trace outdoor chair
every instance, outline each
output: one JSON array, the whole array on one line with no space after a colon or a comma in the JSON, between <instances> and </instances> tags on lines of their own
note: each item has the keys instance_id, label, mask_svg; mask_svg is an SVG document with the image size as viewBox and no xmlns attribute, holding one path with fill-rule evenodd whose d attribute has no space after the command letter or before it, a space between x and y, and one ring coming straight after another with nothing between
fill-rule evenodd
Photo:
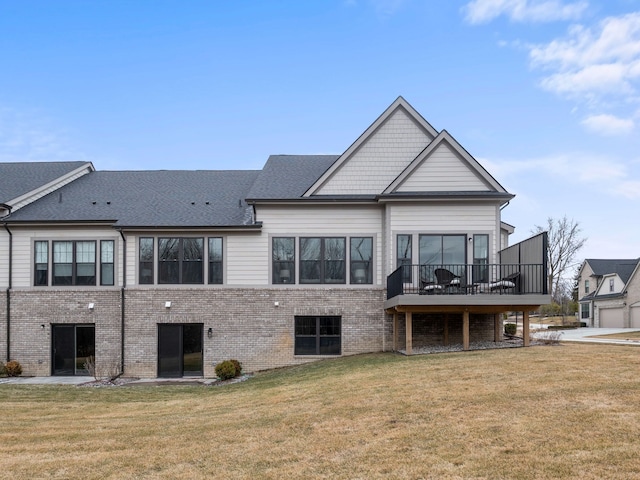
<instances>
[{"instance_id":1,"label":"outdoor chair","mask_svg":"<svg viewBox=\"0 0 640 480\"><path fill-rule=\"evenodd\" d=\"M491 292L498 291L504 292L504 291L513 289L514 290L519 290L519 282L520 272L516 272L504 277L497 281L490 283L489 286Z\"/></svg>"},{"instance_id":2,"label":"outdoor chair","mask_svg":"<svg viewBox=\"0 0 640 480\"><path fill-rule=\"evenodd\" d=\"M452 287L461 287L461 280L460 276L456 275L448 269L442 268L438 268L433 271L437 280L437 284L441 286L445 289Z\"/></svg>"}]
</instances>

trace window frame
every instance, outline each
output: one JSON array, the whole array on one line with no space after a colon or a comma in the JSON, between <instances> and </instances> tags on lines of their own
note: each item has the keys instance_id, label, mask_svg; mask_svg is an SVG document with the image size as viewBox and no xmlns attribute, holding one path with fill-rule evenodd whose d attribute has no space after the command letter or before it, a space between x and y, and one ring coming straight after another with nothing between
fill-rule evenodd
<instances>
[{"instance_id":1,"label":"window frame","mask_svg":"<svg viewBox=\"0 0 640 480\"><path fill-rule=\"evenodd\" d=\"M104 240L100 240L100 286L115 286L115 241L112 239L106 239ZM111 252L110 250L111 257L110 261L105 261L104 255L105 251L104 245L111 243ZM110 282L105 281L105 271L108 271L109 269L104 267L110 265L110 269L111 278Z\"/></svg>"},{"instance_id":2,"label":"window frame","mask_svg":"<svg viewBox=\"0 0 640 480\"><path fill-rule=\"evenodd\" d=\"M207 283L211 285L216 284L224 284L224 239L221 237L207 237L207 263L208 267L207 278ZM212 241L219 241L219 260L212 260ZM219 274L213 279L213 272L218 270Z\"/></svg>"},{"instance_id":3,"label":"window frame","mask_svg":"<svg viewBox=\"0 0 640 480\"><path fill-rule=\"evenodd\" d=\"M271 238L271 284L296 284L296 238L292 236L279 236ZM285 240L290 245L279 245Z\"/></svg>"},{"instance_id":4,"label":"window frame","mask_svg":"<svg viewBox=\"0 0 640 480\"><path fill-rule=\"evenodd\" d=\"M350 284L373 284L373 270L374 248L373 237L369 236L353 236L349 238L349 272ZM362 246L363 242L368 243L368 259L362 258L364 256L358 247L355 247L355 251L360 253L360 258L354 259L354 242L359 241ZM361 269L364 272L360 273Z\"/></svg>"},{"instance_id":5,"label":"window frame","mask_svg":"<svg viewBox=\"0 0 640 480\"><path fill-rule=\"evenodd\" d=\"M294 317L294 356L338 356L342 355L342 317L338 315L302 315ZM305 328L303 327L313 327L313 333L309 332L302 332ZM327 333L328 330L332 330L337 328L338 333ZM323 345L322 339L334 339ZM313 352L308 351L310 346L313 346ZM306 325L302 324L306 321ZM307 339L306 343L303 339Z\"/></svg>"},{"instance_id":6,"label":"window frame","mask_svg":"<svg viewBox=\"0 0 640 480\"><path fill-rule=\"evenodd\" d=\"M34 286L49 286L49 240L35 240L34 243L34 276L33 281ZM41 256L43 252L38 252L38 245L45 245L44 262L38 260L43 258L39 258L39 253ZM43 277L41 273L39 276L39 272L44 272L44 278L39 283L38 279ZM43 269L37 268L42 265L46 267Z\"/></svg>"},{"instance_id":7,"label":"window frame","mask_svg":"<svg viewBox=\"0 0 640 480\"><path fill-rule=\"evenodd\" d=\"M347 283L346 277L347 257L347 244L345 236L340 236L310 237L299 237L299 284L325 284L334 285ZM319 241L319 248L317 258L305 259L305 248L303 248L303 242L308 242L313 240ZM342 258L334 259L326 257L331 254L326 244L333 241L342 241ZM338 266L338 270L341 270L341 277L335 281L331 281L327 276L330 271L334 270L328 262L337 263L341 263L342 267ZM306 267L313 262L317 265L318 280L304 276L310 269Z\"/></svg>"},{"instance_id":8,"label":"window frame","mask_svg":"<svg viewBox=\"0 0 640 480\"><path fill-rule=\"evenodd\" d=\"M153 285L155 282L155 273L154 269L155 265L154 257L155 251L155 237L139 237L138 242L138 285ZM143 241L146 243L150 242L150 250L148 246L142 247ZM149 269L150 274L142 273ZM145 257L144 262L142 257L144 253ZM150 258L148 255L150 252Z\"/></svg>"},{"instance_id":9,"label":"window frame","mask_svg":"<svg viewBox=\"0 0 640 480\"><path fill-rule=\"evenodd\" d=\"M97 240L52 240L52 271L51 286L97 286ZM82 261L78 261L79 256L90 252L81 251L78 247L82 244L93 245L93 262ZM93 265L93 276L79 275L78 271L81 266ZM66 266L71 267L70 275L56 275L56 267ZM71 244L71 250L63 252L56 252L56 245ZM71 262L56 261L57 254L65 254L65 257L70 256ZM93 282L79 282L79 278L93 278ZM56 278L70 278L69 282L62 282Z\"/></svg>"},{"instance_id":10,"label":"window frame","mask_svg":"<svg viewBox=\"0 0 640 480\"><path fill-rule=\"evenodd\" d=\"M402 273L402 279L403 283L412 283L412 270L411 266L413 261L413 234L396 234L396 268L404 267ZM401 256L401 248L404 247L404 252ZM399 239L403 238L402 244Z\"/></svg>"},{"instance_id":11,"label":"window frame","mask_svg":"<svg viewBox=\"0 0 640 480\"><path fill-rule=\"evenodd\" d=\"M204 237L157 237L158 253L157 258L158 272L157 283L163 285L199 285L204 284ZM186 242L194 242L200 241L200 259L184 258L189 254L189 249L185 247ZM173 246L170 246L171 250L171 258L163 258L161 247L163 241L177 241L176 245L177 249L175 258L173 258ZM186 281L185 277L195 272L199 274L199 279L196 281ZM200 264L199 273L192 268L195 264ZM173 272L171 267L177 267L177 271ZM173 281L174 277L176 281Z\"/></svg>"}]
</instances>

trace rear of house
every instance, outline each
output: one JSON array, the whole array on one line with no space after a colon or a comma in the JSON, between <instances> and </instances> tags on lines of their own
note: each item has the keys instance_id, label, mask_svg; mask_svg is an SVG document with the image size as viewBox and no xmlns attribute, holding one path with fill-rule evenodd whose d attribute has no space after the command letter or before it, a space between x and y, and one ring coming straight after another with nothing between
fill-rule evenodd
<instances>
[{"instance_id":1,"label":"rear of house","mask_svg":"<svg viewBox=\"0 0 640 480\"><path fill-rule=\"evenodd\" d=\"M513 310L525 312L549 301L546 286L546 234L507 248L506 240L514 228L501 221L502 208L513 198L448 132L437 131L400 96L342 155L274 155L257 171L185 171L101 172L90 168L44 195L4 215L0 249L0 284L6 292L0 301L0 355L20 361L27 375L84 375L87 357L94 358L98 372L122 371L126 375L151 377L214 376L214 366L223 359L236 358L249 371L292 365L328 357L389 350L412 351L412 347L430 343L460 343L467 349L475 340L501 340L501 313ZM439 277L445 269L451 276L447 281Z\"/></svg>"}]
</instances>

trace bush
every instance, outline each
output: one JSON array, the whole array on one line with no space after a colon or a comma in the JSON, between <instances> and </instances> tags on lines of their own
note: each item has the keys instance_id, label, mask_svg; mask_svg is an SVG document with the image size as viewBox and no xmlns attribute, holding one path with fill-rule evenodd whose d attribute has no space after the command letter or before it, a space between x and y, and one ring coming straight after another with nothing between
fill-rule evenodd
<instances>
[{"instance_id":1,"label":"bush","mask_svg":"<svg viewBox=\"0 0 640 480\"><path fill-rule=\"evenodd\" d=\"M22 368L19 362L15 361L10 361L5 364L4 368L6 375L10 377L18 376L23 373L22 372Z\"/></svg>"},{"instance_id":2,"label":"bush","mask_svg":"<svg viewBox=\"0 0 640 480\"><path fill-rule=\"evenodd\" d=\"M0 361L0 375L5 375L5 367L4 363Z\"/></svg>"},{"instance_id":3,"label":"bush","mask_svg":"<svg viewBox=\"0 0 640 480\"><path fill-rule=\"evenodd\" d=\"M512 336L516 335L517 329L517 328L516 324L512 323L507 323L505 324L504 325L504 331L506 335L510 335Z\"/></svg>"},{"instance_id":4,"label":"bush","mask_svg":"<svg viewBox=\"0 0 640 480\"><path fill-rule=\"evenodd\" d=\"M226 360L219 363L215 366L215 370L216 374L220 380L225 380L233 378L237 376L236 372L237 372L235 363L230 360Z\"/></svg>"},{"instance_id":5,"label":"bush","mask_svg":"<svg viewBox=\"0 0 640 480\"><path fill-rule=\"evenodd\" d=\"M236 377L240 375L242 370L241 363L237 360L233 359L228 360L233 363L235 367L236 372L235 375Z\"/></svg>"}]
</instances>

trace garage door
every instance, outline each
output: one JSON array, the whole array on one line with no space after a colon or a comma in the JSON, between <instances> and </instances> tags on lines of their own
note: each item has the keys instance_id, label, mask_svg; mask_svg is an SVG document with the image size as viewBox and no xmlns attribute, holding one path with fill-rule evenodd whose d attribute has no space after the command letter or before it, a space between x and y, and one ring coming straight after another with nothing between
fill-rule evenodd
<instances>
[{"instance_id":1,"label":"garage door","mask_svg":"<svg viewBox=\"0 0 640 480\"><path fill-rule=\"evenodd\" d=\"M630 318L631 328L640 328L640 306L635 306L630 309Z\"/></svg>"},{"instance_id":2,"label":"garage door","mask_svg":"<svg viewBox=\"0 0 640 480\"><path fill-rule=\"evenodd\" d=\"M623 319L623 308L608 308L606 309L599 309L600 328L624 328Z\"/></svg>"}]
</instances>

